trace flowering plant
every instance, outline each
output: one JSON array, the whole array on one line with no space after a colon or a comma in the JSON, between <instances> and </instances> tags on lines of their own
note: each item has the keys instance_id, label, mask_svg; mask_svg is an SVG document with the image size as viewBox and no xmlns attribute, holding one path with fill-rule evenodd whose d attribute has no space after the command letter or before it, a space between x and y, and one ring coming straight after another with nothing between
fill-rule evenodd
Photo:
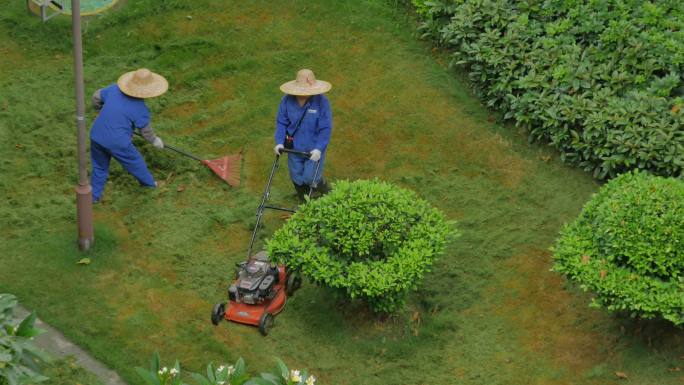
<instances>
[{"instance_id":1,"label":"flowering plant","mask_svg":"<svg viewBox=\"0 0 684 385\"><path fill-rule=\"evenodd\" d=\"M165 366L160 368L160 359L158 353L155 353L152 358L149 371L139 367L135 368L137 372L143 379L147 385L187 385L181 380L180 373L181 369L178 361L175 362L174 366L170 369Z\"/></svg>"},{"instance_id":2,"label":"flowering plant","mask_svg":"<svg viewBox=\"0 0 684 385\"><path fill-rule=\"evenodd\" d=\"M286 364L281 360L277 358L277 368L271 373L261 373L260 377L252 378L243 385L315 385L316 379L313 375L309 375L306 370L302 371L288 368Z\"/></svg>"},{"instance_id":3,"label":"flowering plant","mask_svg":"<svg viewBox=\"0 0 684 385\"><path fill-rule=\"evenodd\" d=\"M198 385L240 385L245 383L248 378L245 372L245 365L243 359L241 358L233 365L223 364L216 368L210 363L207 367L206 373L207 373L206 377L197 373L192 373L191 376Z\"/></svg>"},{"instance_id":4,"label":"flowering plant","mask_svg":"<svg viewBox=\"0 0 684 385\"><path fill-rule=\"evenodd\" d=\"M309 375L306 370L302 371L288 368L284 362L278 359L276 369L270 373L262 373L256 377L251 377L246 373L244 360L240 357L234 365L223 364L217 367L212 364L207 365L206 376L196 373L189 374L197 385L315 385L316 379L313 375ZM161 367L159 356L156 352L151 361L150 369L136 368L137 373L144 379L146 385L187 385L181 378L181 369L177 360L171 370L167 367Z\"/></svg>"}]
</instances>

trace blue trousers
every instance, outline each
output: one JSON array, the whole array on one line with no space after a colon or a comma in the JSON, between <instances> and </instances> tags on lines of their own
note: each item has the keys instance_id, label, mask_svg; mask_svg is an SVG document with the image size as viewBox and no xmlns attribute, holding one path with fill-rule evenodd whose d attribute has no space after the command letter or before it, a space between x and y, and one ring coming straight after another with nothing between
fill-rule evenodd
<instances>
[{"instance_id":1,"label":"blue trousers","mask_svg":"<svg viewBox=\"0 0 684 385\"><path fill-rule=\"evenodd\" d=\"M114 157L123 167L127 171L137 179L141 185L155 187L155 181L148 169L141 155L135 146L131 143L124 147L115 147L109 148L91 140L91 149L92 171L91 182L93 194L93 200L98 201L101 199L108 176L111 157Z\"/></svg>"},{"instance_id":2,"label":"blue trousers","mask_svg":"<svg viewBox=\"0 0 684 385\"><path fill-rule=\"evenodd\" d=\"M288 154L288 166L290 177L294 184L301 185L310 185L313 183L314 175L316 168L316 162L310 160L309 158L293 154ZM316 179L317 184L322 178L325 154L322 154L320 161L320 165Z\"/></svg>"}]
</instances>

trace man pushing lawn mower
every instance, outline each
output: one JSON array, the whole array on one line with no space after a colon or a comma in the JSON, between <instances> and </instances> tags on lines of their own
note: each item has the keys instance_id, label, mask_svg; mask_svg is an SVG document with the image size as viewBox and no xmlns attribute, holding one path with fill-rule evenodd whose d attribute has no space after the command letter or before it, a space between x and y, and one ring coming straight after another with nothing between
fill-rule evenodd
<instances>
[{"instance_id":1,"label":"man pushing lawn mower","mask_svg":"<svg viewBox=\"0 0 684 385\"><path fill-rule=\"evenodd\" d=\"M288 169L297 194L303 200L312 185L319 193L324 194L330 190L327 184L322 178L323 166L325 154L330 138L332 129L332 114L329 101L324 94L332 88L330 83L316 79L313 72L307 69L303 69L297 72L296 80L290 81L281 85L280 89L286 94L281 100L276 120L275 139L276 145L274 149L276 155L280 155L283 149L288 149L311 155L301 155L290 153L288 157ZM314 172L319 168L317 178Z\"/></svg>"},{"instance_id":2,"label":"man pushing lawn mower","mask_svg":"<svg viewBox=\"0 0 684 385\"><path fill-rule=\"evenodd\" d=\"M122 75L116 83L96 91L93 97L94 108L100 112L91 129L91 155L93 168L91 181L93 192L93 201L97 202L101 200L105 185L108 177L110 161L113 156L120 164L144 186L152 188L156 188L156 183L139 152L132 142L132 137L135 129L139 130L143 137L157 148L164 148L163 141L155 135L150 123L150 112L143 99L159 96L166 92L168 88L168 81L163 77L146 69L140 69Z\"/></svg>"},{"instance_id":3,"label":"man pushing lawn mower","mask_svg":"<svg viewBox=\"0 0 684 385\"><path fill-rule=\"evenodd\" d=\"M331 89L331 84L316 80L311 70L299 70L296 80L283 84L280 89L287 94L281 100L276 122L275 140L276 144L274 150L276 155L256 215L256 221L247 253L247 260L239 264L233 281L228 288L228 302L216 303L211 311L211 322L216 326L224 319L238 323L257 326L262 335L267 335L274 322L274 317L284 309L287 299L301 286L301 278L287 269L285 265L278 265L272 262L264 250L252 255L252 251L265 209L294 213L295 210L274 206L267 204L271 185L282 154L287 152L289 173L299 197L303 200L307 193L310 198L315 190L325 194L329 188L321 178L322 166L332 127L332 119L329 102L322 94Z\"/></svg>"}]
</instances>

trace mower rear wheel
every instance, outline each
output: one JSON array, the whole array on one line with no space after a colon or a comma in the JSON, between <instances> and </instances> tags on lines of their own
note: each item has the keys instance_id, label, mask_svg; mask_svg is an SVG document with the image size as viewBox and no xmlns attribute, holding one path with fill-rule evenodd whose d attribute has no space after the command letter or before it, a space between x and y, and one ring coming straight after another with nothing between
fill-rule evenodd
<instances>
[{"instance_id":1,"label":"mower rear wheel","mask_svg":"<svg viewBox=\"0 0 684 385\"><path fill-rule=\"evenodd\" d=\"M225 304L223 303L218 303L213 306L211 317L211 321L213 325L217 326L224 317L225 315Z\"/></svg>"},{"instance_id":2,"label":"mower rear wheel","mask_svg":"<svg viewBox=\"0 0 684 385\"><path fill-rule=\"evenodd\" d=\"M300 288L302 283L302 281L301 277L295 275L295 274L291 274L287 276L286 287L286 293L288 297L292 296L296 290Z\"/></svg>"},{"instance_id":3,"label":"mower rear wheel","mask_svg":"<svg viewBox=\"0 0 684 385\"><path fill-rule=\"evenodd\" d=\"M274 322L274 318L273 314L266 312L261 316L259 323L259 329L260 333L265 337L273 326Z\"/></svg>"}]
</instances>

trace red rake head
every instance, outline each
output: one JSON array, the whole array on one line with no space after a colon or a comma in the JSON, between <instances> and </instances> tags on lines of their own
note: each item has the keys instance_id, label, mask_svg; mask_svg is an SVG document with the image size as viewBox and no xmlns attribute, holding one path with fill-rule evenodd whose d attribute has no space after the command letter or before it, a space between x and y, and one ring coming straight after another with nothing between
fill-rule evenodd
<instances>
[{"instance_id":1,"label":"red rake head","mask_svg":"<svg viewBox=\"0 0 684 385\"><path fill-rule=\"evenodd\" d=\"M238 187L240 183L240 176L241 154L236 155L232 155L212 160L203 160L203 163L209 167L217 176L226 182L231 186Z\"/></svg>"}]
</instances>

